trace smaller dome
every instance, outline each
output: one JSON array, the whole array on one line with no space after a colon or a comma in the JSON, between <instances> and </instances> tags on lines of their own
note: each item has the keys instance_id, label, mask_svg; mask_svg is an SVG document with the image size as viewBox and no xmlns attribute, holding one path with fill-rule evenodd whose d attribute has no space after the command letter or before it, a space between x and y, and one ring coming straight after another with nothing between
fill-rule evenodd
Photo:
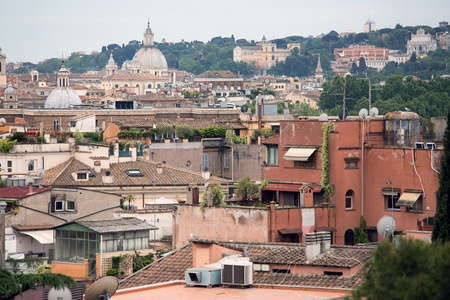
<instances>
[{"instance_id":1,"label":"smaller dome","mask_svg":"<svg viewBox=\"0 0 450 300\"><path fill-rule=\"evenodd\" d=\"M40 73L36 70L33 70L29 73L32 74L38 74Z\"/></svg>"},{"instance_id":2,"label":"smaller dome","mask_svg":"<svg viewBox=\"0 0 450 300\"><path fill-rule=\"evenodd\" d=\"M7 88L6 88L4 93L7 94L14 94L16 93L14 88L13 88L11 84L9 84Z\"/></svg>"},{"instance_id":3,"label":"smaller dome","mask_svg":"<svg viewBox=\"0 0 450 300\"><path fill-rule=\"evenodd\" d=\"M45 102L45 108L53 109L54 108L70 108L71 105L78 105L82 104L82 102L80 98L75 92L73 89L65 87L65 88L60 87L53 90L47 98Z\"/></svg>"}]
</instances>

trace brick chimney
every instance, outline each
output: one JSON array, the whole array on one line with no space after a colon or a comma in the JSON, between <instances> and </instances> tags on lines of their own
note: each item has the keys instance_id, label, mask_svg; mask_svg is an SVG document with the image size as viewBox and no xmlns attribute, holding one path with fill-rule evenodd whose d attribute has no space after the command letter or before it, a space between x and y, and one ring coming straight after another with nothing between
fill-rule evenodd
<instances>
[{"instance_id":1,"label":"brick chimney","mask_svg":"<svg viewBox=\"0 0 450 300\"><path fill-rule=\"evenodd\" d=\"M311 260L323 253L324 253L330 249L331 241L331 232L321 231L323 232L309 233L305 233L305 254L306 260Z\"/></svg>"},{"instance_id":2,"label":"brick chimney","mask_svg":"<svg viewBox=\"0 0 450 300\"><path fill-rule=\"evenodd\" d=\"M31 183L30 181L28 187L29 187L28 191L29 189L28 194L32 194L33 193L33 189L32 182Z\"/></svg>"}]
</instances>

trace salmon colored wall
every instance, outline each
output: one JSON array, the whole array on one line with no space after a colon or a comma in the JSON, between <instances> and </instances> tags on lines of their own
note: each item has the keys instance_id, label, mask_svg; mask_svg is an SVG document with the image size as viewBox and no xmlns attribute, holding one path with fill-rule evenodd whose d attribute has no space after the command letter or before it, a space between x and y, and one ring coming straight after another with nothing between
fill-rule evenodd
<instances>
[{"instance_id":1,"label":"salmon colored wall","mask_svg":"<svg viewBox=\"0 0 450 300\"><path fill-rule=\"evenodd\" d=\"M242 252L235 250L230 249L214 244L207 244L193 243L193 267L196 268L211 264L217 262L223 258L223 254L242 254Z\"/></svg>"},{"instance_id":2,"label":"salmon colored wall","mask_svg":"<svg viewBox=\"0 0 450 300\"><path fill-rule=\"evenodd\" d=\"M118 126L117 125L113 123L109 123L106 128L103 134L103 138L105 142L112 142L116 137L117 139L117 135L119 132L120 131Z\"/></svg>"},{"instance_id":3,"label":"salmon colored wall","mask_svg":"<svg viewBox=\"0 0 450 300\"><path fill-rule=\"evenodd\" d=\"M61 262L57 262L53 261L51 265L52 267L52 273L59 273L64 274L70 276L74 278L87 278L88 272L88 260L85 260L84 263L75 263Z\"/></svg>"},{"instance_id":4,"label":"salmon colored wall","mask_svg":"<svg viewBox=\"0 0 450 300\"><path fill-rule=\"evenodd\" d=\"M302 214L301 209L295 208L279 208L275 210L275 228L277 229L275 233L275 242L282 242L282 235L278 233L278 230L281 229L295 228L302 229ZM300 237L300 242L304 241L303 237Z\"/></svg>"},{"instance_id":5,"label":"salmon colored wall","mask_svg":"<svg viewBox=\"0 0 450 300\"><path fill-rule=\"evenodd\" d=\"M410 238L417 239L423 241L427 238L428 241L426 242L430 243L432 242L431 235L431 231L418 231L413 230L409 231L406 231L405 237Z\"/></svg>"}]
</instances>

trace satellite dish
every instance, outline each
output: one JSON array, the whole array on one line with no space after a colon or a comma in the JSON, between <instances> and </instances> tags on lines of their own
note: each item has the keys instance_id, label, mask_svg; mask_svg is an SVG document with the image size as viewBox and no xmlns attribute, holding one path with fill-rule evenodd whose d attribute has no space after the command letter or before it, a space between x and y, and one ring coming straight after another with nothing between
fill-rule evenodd
<instances>
[{"instance_id":1,"label":"satellite dish","mask_svg":"<svg viewBox=\"0 0 450 300\"><path fill-rule=\"evenodd\" d=\"M248 106L244 104L244 105L241 106L241 112L245 113L246 112L248 111Z\"/></svg>"},{"instance_id":2,"label":"satellite dish","mask_svg":"<svg viewBox=\"0 0 450 300\"><path fill-rule=\"evenodd\" d=\"M0 118L0 122L2 123L6 123L6 119L4 118Z\"/></svg>"},{"instance_id":3,"label":"satellite dish","mask_svg":"<svg viewBox=\"0 0 450 300\"><path fill-rule=\"evenodd\" d=\"M377 108L375 107L373 107L371 108L369 114L370 112L370 117L374 118L377 117L379 112Z\"/></svg>"},{"instance_id":4,"label":"satellite dish","mask_svg":"<svg viewBox=\"0 0 450 300\"><path fill-rule=\"evenodd\" d=\"M348 115L348 111L346 109L345 111L343 110L339 112L339 119L344 120L346 119Z\"/></svg>"},{"instance_id":5,"label":"satellite dish","mask_svg":"<svg viewBox=\"0 0 450 300\"><path fill-rule=\"evenodd\" d=\"M25 181L25 185L28 186L30 183L33 184L33 178L31 177L27 177Z\"/></svg>"},{"instance_id":6,"label":"satellite dish","mask_svg":"<svg viewBox=\"0 0 450 300\"><path fill-rule=\"evenodd\" d=\"M390 234L394 234L396 227L396 219L391 216L385 215L387 216L383 216L378 222L377 225L377 230L378 234L379 234L385 238L387 238Z\"/></svg>"},{"instance_id":7,"label":"satellite dish","mask_svg":"<svg viewBox=\"0 0 450 300\"><path fill-rule=\"evenodd\" d=\"M64 287L60 289L56 289L52 287L49 291L48 294L47 298L50 300L72 300L72 295L70 289Z\"/></svg>"},{"instance_id":8,"label":"satellite dish","mask_svg":"<svg viewBox=\"0 0 450 300\"><path fill-rule=\"evenodd\" d=\"M324 122L328 121L328 115L324 113L319 116L319 121L326 121Z\"/></svg>"},{"instance_id":9,"label":"satellite dish","mask_svg":"<svg viewBox=\"0 0 450 300\"><path fill-rule=\"evenodd\" d=\"M359 111L359 116L361 119L365 119L368 115L368 113L367 109L363 108Z\"/></svg>"},{"instance_id":10,"label":"satellite dish","mask_svg":"<svg viewBox=\"0 0 450 300\"><path fill-rule=\"evenodd\" d=\"M45 174L45 170L41 168L39 169L38 169L36 173L37 175L37 177L39 177L43 178Z\"/></svg>"},{"instance_id":11,"label":"satellite dish","mask_svg":"<svg viewBox=\"0 0 450 300\"><path fill-rule=\"evenodd\" d=\"M104 277L97 281L92 284L86 292L85 296L85 300L101 300L108 299L112 296L113 296L117 289L119 285L119 281L116 277L112 276L106 276L108 277Z\"/></svg>"}]
</instances>

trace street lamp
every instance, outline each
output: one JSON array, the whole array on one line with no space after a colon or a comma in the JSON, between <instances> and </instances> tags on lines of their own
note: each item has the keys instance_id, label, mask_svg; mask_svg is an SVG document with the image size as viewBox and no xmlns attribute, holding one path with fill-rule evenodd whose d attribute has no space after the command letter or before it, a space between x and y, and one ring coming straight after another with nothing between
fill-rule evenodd
<instances>
[{"instance_id":1,"label":"street lamp","mask_svg":"<svg viewBox=\"0 0 450 300\"><path fill-rule=\"evenodd\" d=\"M1 234L1 267L2 269L6 269L5 264L5 226L6 228L5 221L5 209L7 205L8 204L4 201L0 201L0 206L1 226L2 229Z\"/></svg>"}]
</instances>

